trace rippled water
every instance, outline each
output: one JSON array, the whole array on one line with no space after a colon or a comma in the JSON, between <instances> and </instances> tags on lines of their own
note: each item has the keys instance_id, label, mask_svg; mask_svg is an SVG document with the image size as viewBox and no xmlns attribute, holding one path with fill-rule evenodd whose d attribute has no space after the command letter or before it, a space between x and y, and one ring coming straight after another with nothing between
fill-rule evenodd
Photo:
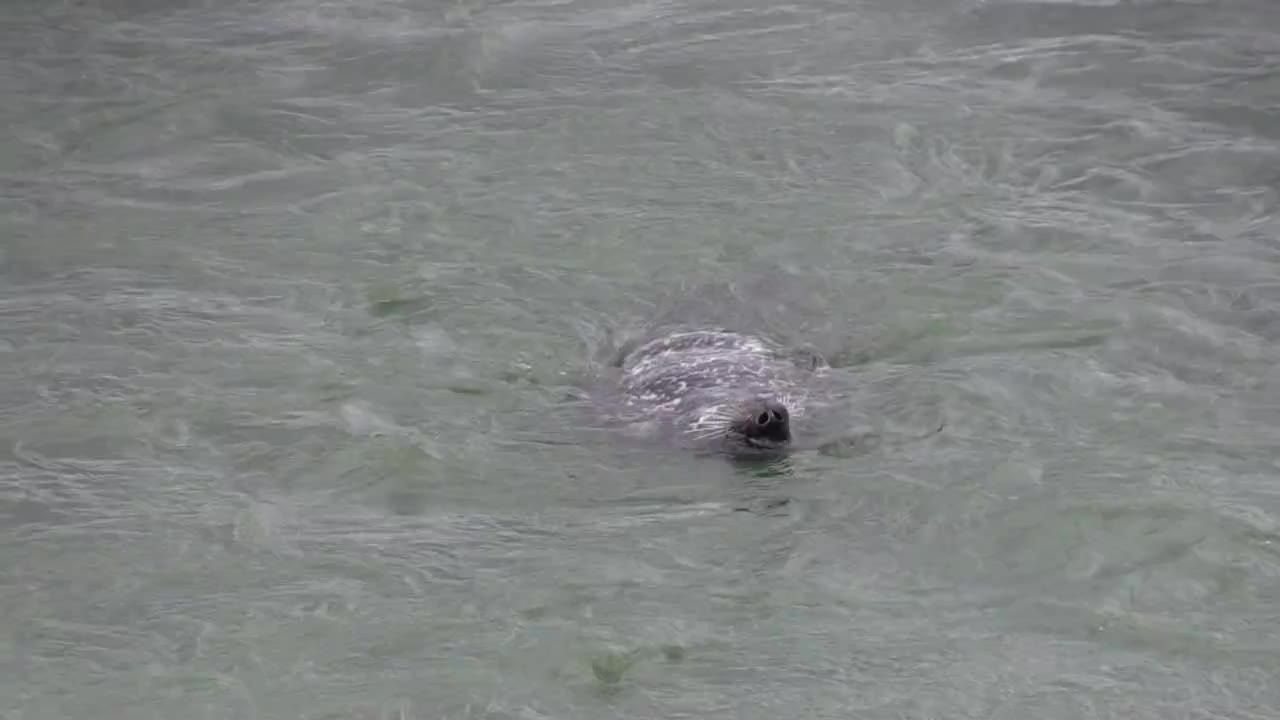
<instances>
[{"instance_id":1,"label":"rippled water","mask_svg":"<svg viewBox=\"0 0 1280 720\"><path fill-rule=\"evenodd\" d=\"M377 2L285 0L89 3L23 1L0 10L0 160L0 718L1275 718L1280 693L1280 12L1271 0L1202 2L658 1ZM761 468L625 446L575 423L563 404L609 334L676 307L728 313L735 298L791 341L828 352L849 395L840 428L861 439Z\"/></svg>"}]
</instances>

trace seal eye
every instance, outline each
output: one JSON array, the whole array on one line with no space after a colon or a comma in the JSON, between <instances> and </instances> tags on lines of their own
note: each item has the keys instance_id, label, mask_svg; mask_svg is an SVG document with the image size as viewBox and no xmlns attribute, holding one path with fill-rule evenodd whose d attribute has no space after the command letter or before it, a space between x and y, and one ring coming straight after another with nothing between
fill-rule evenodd
<instances>
[{"instance_id":1,"label":"seal eye","mask_svg":"<svg viewBox=\"0 0 1280 720\"><path fill-rule=\"evenodd\" d=\"M766 426L770 421L771 417L770 413L766 412L761 412L756 419L757 425L762 426Z\"/></svg>"}]
</instances>

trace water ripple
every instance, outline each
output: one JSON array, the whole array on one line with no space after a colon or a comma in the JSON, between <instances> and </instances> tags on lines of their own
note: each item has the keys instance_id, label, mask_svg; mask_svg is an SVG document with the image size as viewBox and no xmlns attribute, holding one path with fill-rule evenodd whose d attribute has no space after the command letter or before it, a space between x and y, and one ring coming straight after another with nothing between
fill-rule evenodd
<instances>
[{"instance_id":1,"label":"water ripple","mask_svg":"<svg viewBox=\"0 0 1280 720\"><path fill-rule=\"evenodd\" d=\"M945 2L745 4L726 0L444 3L245 0L231 3L15 4L0 19L4 170L0 174L0 598L9 633L0 639L0 716L599 717L1263 717L1279 703L1274 686L1280 518L1276 491L1280 216L1276 8L1274 2ZM755 322L832 360L832 444L759 468L633 447L592 427L575 401L615 334L678 313Z\"/></svg>"}]
</instances>

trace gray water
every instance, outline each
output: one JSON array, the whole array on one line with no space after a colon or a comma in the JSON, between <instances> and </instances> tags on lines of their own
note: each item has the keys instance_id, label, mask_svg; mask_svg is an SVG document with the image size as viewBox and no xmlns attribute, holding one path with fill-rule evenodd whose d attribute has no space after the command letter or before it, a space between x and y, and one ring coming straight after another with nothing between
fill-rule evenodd
<instances>
[{"instance_id":1,"label":"gray water","mask_svg":"<svg viewBox=\"0 0 1280 720\"><path fill-rule=\"evenodd\" d=\"M1268 0L1090 2L653 0L23 2L0 9L0 618L0 718L983 718L1276 718L1280 706L1280 5ZM835 360L850 441L761 468L629 445L563 409L611 333L681 306L726 311L734 298Z\"/></svg>"}]
</instances>

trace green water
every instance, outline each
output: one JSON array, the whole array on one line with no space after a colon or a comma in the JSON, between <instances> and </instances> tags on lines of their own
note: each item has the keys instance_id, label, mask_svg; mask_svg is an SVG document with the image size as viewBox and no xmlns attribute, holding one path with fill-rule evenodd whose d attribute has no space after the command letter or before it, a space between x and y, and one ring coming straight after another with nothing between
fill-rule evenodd
<instances>
[{"instance_id":1,"label":"green water","mask_svg":"<svg viewBox=\"0 0 1280 720\"><path fill-rule=\"evenodd\" d=\"M0 21L0 425L0 718L921 718L1271 718L1280 706L1280 354L1279 11L1272 3L798 2L355 2L236 0L229 2L11 3ZM833 357L848 440L764 469L632 446L590 430L563 406L609 334L675 307L729 314L734 297L781 335Z\"/></svg>"}]
</instances>

